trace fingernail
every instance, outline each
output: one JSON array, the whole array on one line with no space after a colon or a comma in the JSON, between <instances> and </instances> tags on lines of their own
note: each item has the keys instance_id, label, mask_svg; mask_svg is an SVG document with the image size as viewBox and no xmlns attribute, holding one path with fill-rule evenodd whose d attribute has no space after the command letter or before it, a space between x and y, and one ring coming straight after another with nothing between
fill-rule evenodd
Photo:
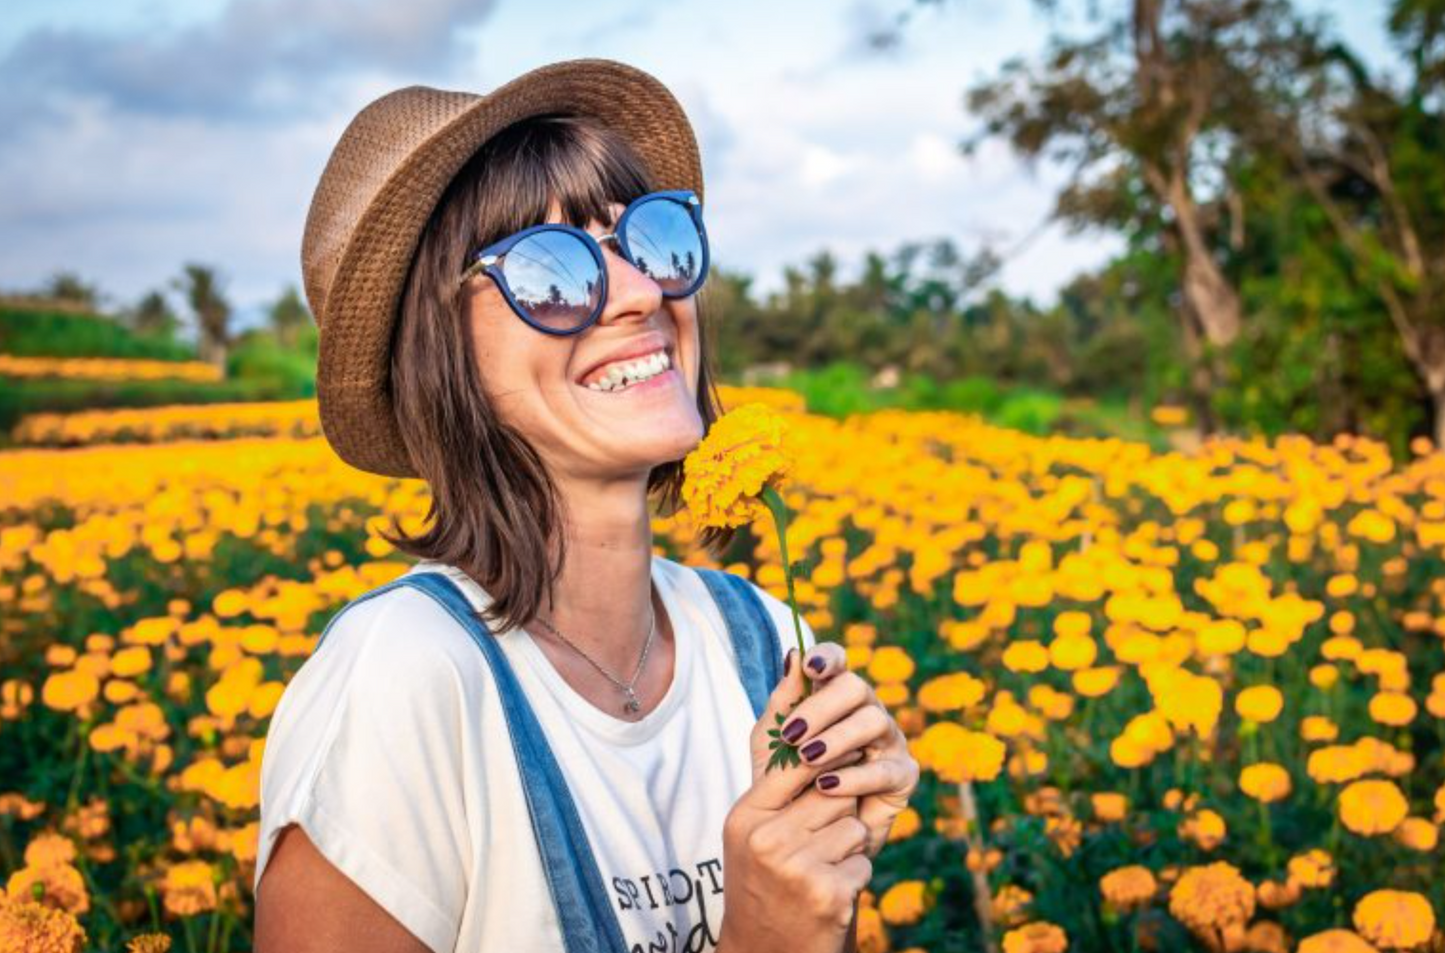
<instances>
[{"instance_id":1,"label":"fingernail","mask_svg":"<svg viewBox=\"0 0 1445 953\"><path fill-rule=\"evenodd\" d=\"M791 667L796 650L794 649L790 649L785 656L784 671L784 676L790 675Z\"/></svg>"},{"instance_id":2,"label":"fingernail","mask_svg":"<svg viewBox=\"0 0 1445 953\"><path fill-rule=\"evenodd\" d=\"M815 656L808 661L808 666L816 672L820 672L826 667L826 660L820 656Z\"/></svg>"},{"instance_id":3,"label":"fingernail","mask_svg":"<svg viewBox=\"0 0 1445 953\"><path fill-rule=\"evenodd\" d=\"M839 778L835 775L831 774L826 774L821 776L818 780L819 787L824 790L830 790L838 786L839 782Z\"/></svg>"},{"instance_id":4,"label":"fingernail","mask_svg":"<svg viewBox=\"0 0 1445 953\"><path fill-rule=\"evenodd\" d=\"M825 743L820 739L816 739L801 750L803 757L807 760L811 761L823 754L826 749Z\"/></svg>"},{"instance_id":5,"label":"fingernail","mask_svg":"<svg viewBox=\"0 0 1445 953\"><path fill-rule=\"evenodd\" d=\"M807 725L804 719L799 718L794 720L785 726L782 733L783 738L789 743L795 743L802 735L806 733Z\"/></svg>"}]
</instances>

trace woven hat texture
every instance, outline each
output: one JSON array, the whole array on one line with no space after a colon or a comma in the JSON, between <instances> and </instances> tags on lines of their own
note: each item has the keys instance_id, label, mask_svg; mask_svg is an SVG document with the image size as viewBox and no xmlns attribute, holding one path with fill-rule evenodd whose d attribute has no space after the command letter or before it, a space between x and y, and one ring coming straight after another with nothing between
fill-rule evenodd
<instances>
[{"instance_id":1,"label":"woven hat texture","mask_svg":"<svg viewBox=\"0 0 1445 953\"><path fill-rule=\"evenodd\" d=\"M680 104L659 80L636 68L610 60L586 59L550 64L527 73L484 95L415 85L389 92L364 107L343 132L322 173L307 214L301 248L304 290L319 329L317 392L322 431L341 459L358 468L387 476L417 476L403 443L389 394L390 346L404 283L423 228L451 179L486 140L513 122L549 112L591 116L619 132L632 144L661 188L702 191L701 161L694 133Z\"/></svg>"}]
</instances>

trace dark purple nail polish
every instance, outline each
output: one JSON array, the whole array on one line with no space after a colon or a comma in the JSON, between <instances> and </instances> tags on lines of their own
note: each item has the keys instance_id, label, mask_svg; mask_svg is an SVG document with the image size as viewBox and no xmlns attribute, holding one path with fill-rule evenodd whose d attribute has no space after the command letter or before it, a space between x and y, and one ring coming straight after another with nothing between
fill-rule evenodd
<instances>
[{"instance_id":1,"label":"dark purple nail polish","mask_svg":"<svg viewBox=\"0 0 1445 953\"><path fill-rule=\"evenodd\" d=\"M819 777L818 782L820 788L824 790L830 790L838 786L840 780L836 775L830 774L826 774Z\"/></svg>"},{"instance_id":2,"label":"dark purple nail polish","mask_svg":"<svg viewBox=\"0 0 1445 953\"><path fill-rule=\"evenodd\" d=\"M804 719L799 718L792 721L785 726L782 732L782 737L789 743L795 743L807 730L807 725Z\"/></svg>"},{"instance_id":3,"label":"dark purple nail polish","mask_svg":"<svg viewBox=\"0 0 1445 953\"><path fill-rule=\"evenodd\" d=\"M825 743L820 739L816 739L800 751L805 759L810 761L814 760L824 753L826 749Z\"/></svg>"},{"instance_id":4,"label":"dark purple nail polish","mask_svg":"<svg viewBox=\"0 0 1445 953\"><path fill-rule=\"evenodd\" d=\"M790 649L785 656L784 669L784 676L790 675L793 658L795 654L795 650Z\"/></svg>"},{"instance_id":5,"label":"dark purple nail polish","mask_svg":"<svg viewBox=\"0 0 1445 953\"><path fill-rule=\"evenodd\" d=\"M820 672L826 667L826 660L822 657L816 656L809 660L808 665L816 672Z\"/></svg>"}]
</instances>

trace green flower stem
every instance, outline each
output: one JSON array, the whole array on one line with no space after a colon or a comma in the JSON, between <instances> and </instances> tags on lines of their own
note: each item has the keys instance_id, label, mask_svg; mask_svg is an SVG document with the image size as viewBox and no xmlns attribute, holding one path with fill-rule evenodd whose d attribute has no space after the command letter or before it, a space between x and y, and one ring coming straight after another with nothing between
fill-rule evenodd
<instances>
[{"instance_id":1,"label":"green flower stem","mask_svg":"<svg viewBox=\"0 0 1445 953\"><path fill-rule=\"evenodd\" d=\"M788 591L788 601L791 609L799 655L798 662L800 666L806 649L802 634L800 617L797 607L794 589L792 569L788 556L786 543L787 511L786 505L775 489L766 485L759 496L773 515L778 534L781 554ZM769 730L771 755L765 771L770 771L776 767L788 767L801 765L801 758L795 746L782 739L780 731L788 716L782 712L776 712L776 726ZM811 693L811 684L805 676L803 682L803 699Z\"/></svg>"},{"instance_id":2,"label":"green flower stem","mask_svg":"<svg viewBox=\"0 0 1445 953\"><path fill-rule=\"evenodd\" d=\"M765 486L760 497L772 512L777 529L788 594L788 599L792 614L800 662L806 649L801 629L801 624L794 591L793 575L788 555L786 539L787 521L787 506L773 486ZM804 678L804 698L810 694L811 683Z\"/></svg>"}]
</instances>

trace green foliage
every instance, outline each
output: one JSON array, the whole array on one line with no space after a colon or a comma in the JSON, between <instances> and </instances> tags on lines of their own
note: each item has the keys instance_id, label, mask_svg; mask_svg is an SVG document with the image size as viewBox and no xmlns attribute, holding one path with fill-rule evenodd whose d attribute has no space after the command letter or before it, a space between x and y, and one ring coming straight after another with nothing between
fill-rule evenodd
<instances>
[{"instance_id":1,"label":"green foliage","mask_svg":"<svg viewBox=\"0 0 1445 953\"><path fill-rule=\"evenodd\" d=\"M287 333L296 338L296 346L288 347L279 342L274 332L249 332L241 337L228 355L226 368L227 378L253 382L257 385L269 387L291 399L314 396L317 334L314 326L288 329Z\"/></svg>"},{"instance_id":2,"label":"green foliage","mask_svg":"<svg viewBox=\"0 0 1445 953\"><path fill-rule=\"evenodd\" d=\"M194 349L184 343L163 337L137 334L110 318L102 315L4 305L0 305L0 353L22 356L99 357L184 361L196 359Z\"/></svg>"},{"instance_id":3,"label":"green foliage","mask_svg":"<svg viewBox=\"0 0 1445 953\"><path fill-rule=\"evenodd\" d=\"M270 380L242 380L211 383L180 380L104 381L69 379L35 379L17 381L7 380L0 388L0 435L7 434L24 415L42 412L71 412L102 407L151 407L163 405L294 399L298 394Z\"/></svg>"}]
</instances>

